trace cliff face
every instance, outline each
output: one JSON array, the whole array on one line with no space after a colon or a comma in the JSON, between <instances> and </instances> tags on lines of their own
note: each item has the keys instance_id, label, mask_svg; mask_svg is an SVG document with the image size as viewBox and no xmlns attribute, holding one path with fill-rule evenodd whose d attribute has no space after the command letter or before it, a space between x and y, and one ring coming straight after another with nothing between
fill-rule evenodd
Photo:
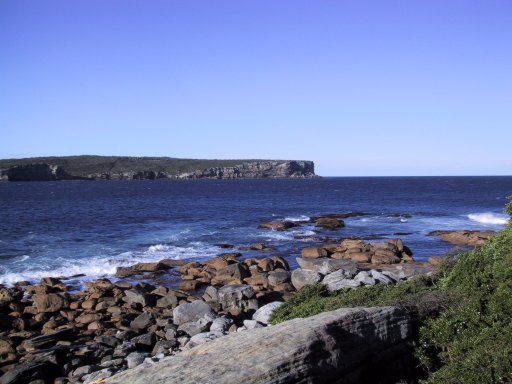
<instances>
[{"instance_id":1,"label":"cliff face","mask_svg":"<svg viewBox=\"0 0 512 384\"><path fill-rule=\"evenodd\" d=\"M99 179L107 180L182 179L218 179L255 178L307 178L316 177L314 170L314 163L310 161L279 161L270 160L266 161L252 161L244 162L239 165L214 167L187 172L162 170L157 164L151 169L144 170L111 168L100 172L88 173L68 173L61 166L42 163L37 163L13 166L6 170L0 172L0 180L17 181L42 181L84 179L94 180Z\"/></svg>"},{"instance_id":2,"label":"cliff face","mask_svg":"<svg viewBox=\"0 0 512 384\"><path fill-rule=\"evenodd\" d=\"M252 178L306 178L315 177L314 168L314 163L310 161L263 161L261 162L246 162L238 166L228 167L217 167L186 173L176 175L177 178L182 179L210 178L217 179Z\"/></svg>"},{"instance_id":3,"label":"cliff face","mask_svg":"<svg viewBox=\"0 0 512 384\"><path fill-rule=\"evenodd\" d=\"M40 163L35 164L15 166L1 172L1 176L2 180L15 181L44 181L67 180L76 178L70 175L59 166Z\"/></svg>"}]
</instances>

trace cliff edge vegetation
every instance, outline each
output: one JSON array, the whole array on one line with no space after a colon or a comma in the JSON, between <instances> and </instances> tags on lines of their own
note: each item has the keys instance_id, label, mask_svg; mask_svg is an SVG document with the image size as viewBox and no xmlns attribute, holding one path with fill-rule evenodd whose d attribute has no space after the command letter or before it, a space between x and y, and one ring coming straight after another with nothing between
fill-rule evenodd
<instances>
[{"instance_id":1,"label":"cliff edge vegetation","mask_svg":"<svg viewBox=\"0 0 512 384\"><path fill-rule=\"evenodd\" d=\"M306 317L344 307L397 305L405 309L415 317L418 327L416 343L416 356L425 374L423 383L503 383L512 381L512 283L512 223L482 246L471 251L448 256L431 276L424 276L390 287L379 285L363 287L356 290L347 289L330 294L324 286L312 286L302 290L274 312L271 320L275 324L295 317ZM505 210L512 216L512 201Z\"/></svg>"}]
</instances>

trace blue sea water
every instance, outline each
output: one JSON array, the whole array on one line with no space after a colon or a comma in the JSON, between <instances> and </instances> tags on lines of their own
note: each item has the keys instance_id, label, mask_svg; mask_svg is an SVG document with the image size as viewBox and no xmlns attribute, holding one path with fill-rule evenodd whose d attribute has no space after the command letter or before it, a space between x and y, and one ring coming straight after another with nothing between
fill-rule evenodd
<instances>
[{"instance_id":1,"label":"blue sea water","mask_svg":"<svg viewBox=\"0 0 512 384\"><path fill-rule=\"evenodd\" d=\"M399 237L412 249L417 260L424 260L431 255L441 255L454 247L427 233L434 230L455 229L500 230L508 220L503 211L507 195L512 195L512 177L363 177L359 178L327 178L296 180L201 180L189 181L167 180L145 181L81 181L0 183L0 283L9 284L22 280L34 281L46 276L67 276L86 274L79 281L112 275L118 266L167 258L190 260L204 260L226 251L213 244L228 243L238 246L262 241L276 250L271 253L285 256L293 266L301 248L315 243L310 240L295 237L318 235L336 241L349 236L367 236L379 238ZM369 215L345 219L346 227L337 231L319 230L305 220L312 216L361 210ZM284 233L257 228L261 222L284 219L296 221L303 224ZM245 251L243 256L268 256L269 252Z\"/></svg>"}]
</instances>

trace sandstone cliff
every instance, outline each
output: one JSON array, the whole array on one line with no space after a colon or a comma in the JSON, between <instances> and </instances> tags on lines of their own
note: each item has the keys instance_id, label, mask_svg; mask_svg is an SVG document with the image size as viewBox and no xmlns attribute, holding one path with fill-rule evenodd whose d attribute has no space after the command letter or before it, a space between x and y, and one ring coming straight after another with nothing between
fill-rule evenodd
<instances>
[{"instance_id":1,"label":"sandstone cliff","mask_svg":"<svg viewBox=\"0 0 512 384\"><path fill-rule=\"evenodd\" d=\"M164 359L154 365L144 364L116 375L105 382L114 384L127 383L137 384L196 383L268 383L360 383L364 382L383 383L394 383L407 377L408 357L411 351L412 326L408 315L401 310L393 307L379 308L346 308L308 318L291 320L278 325L229 335Z\"/></svg>"},{"instance_id":2,"label":"sandstone cliff","mask_svg":"<svg viewBox=\"0 0 512 384\"><path fill-rule=\"evenodd\" d=\"M33 160L48 160L33 162L28 159L10 160L0 160L0 176L0 180L7 181L37 181L83 179L125 180L160 179L199 179L203 178L218 179L253 178L307 178L316 177L314 170L314 163L310 161L280 160L252 160L248 161L224 160L195 160L164 158L94 157L96 156L80 156L69 158L39 158Z\"/></svg>"}]
</instances>

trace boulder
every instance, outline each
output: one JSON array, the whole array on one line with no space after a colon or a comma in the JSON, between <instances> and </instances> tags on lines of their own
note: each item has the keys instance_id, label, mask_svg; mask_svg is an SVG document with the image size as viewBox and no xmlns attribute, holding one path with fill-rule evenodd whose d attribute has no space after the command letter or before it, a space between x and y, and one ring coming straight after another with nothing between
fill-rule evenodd
<instances>
[{"instance_id":1,"label":"boulder","mask_svg":"<svg viewBox=\"0 0 512 384\"><path fill-rule=\"evenodd\" d=\"M206 319L212 321L218 316L215 313L207 303L201 300L197 300L190 303L182 304L177 306L173 311L173 320L174 324L179 325L186 323L191 322L197 321L201 319Z\"/></svg>"},{"instance_id":2,"label":"boulder","mask_svg":"<svg viewBox=\"0 0 512 384\"><path fill-rule=\"evenodd\" d=\"M146 292L141 289L134 288L125 291L124 294L123 301L130 305L139 304L144 307L149 306L153 306L155 303L155 296Z\"/></svg>"},{"instance_id":3,"label":"boulder","mask_svg":"<svg viewBox=\"0 0 512 384\"><path fill-rule=\"evenodd\" d=\"M407 378L406 368L414 366L410 357L412 352L412 325L409 316L402 310L392 307L378 308L347 308L321 314L308 318L291 320L272 327L257 328L249 332L236 333L196 346L192 349L161 361L152 366L140 366L120 373L106 380L106 383L117 384L211 383L279 384L304 383L347 383L398 382Z\"/></svg>"},{"instance_id":4,"label":"boulder","mask_svg":"<svg viewBox=\"0 0 512 384\"><path fill-rule=\"evenodd\" d=\"M141 262L136 264L132 267L134 271L141 272L154 272L156 271L169 269L169 266L163 263L159 262L151 262L145 263Z\"/></svg>"},{"instance_id":5,"label":"boulder","mask_svg":"<svg viewBox=\"0 0 512 384\"><path fill-rule=\"evenodd\" d=\"M217 271L217 273L214 278L211 282L215 285L236 284L241 284L243 281L243 279L250 276L248 269L245 265L239 263L228 265L228 266Z\"/></svg>"},{"instance_id":6,"label":"boulder","mask_svg":"<svg viewBox=\"0 0 512 384\"><path fill-rule=\"evenodd\" d=\"M39 379L45 380L49 380L58 376L59 368L55 365L48 361L42 360L32 360L17 365L0 377L0 384L23 384L32 382Z\"/></svg>"},{"instance_id":7,"label":"boulder","mask_svg":"<svg viewBox=\"0 0 512 384\"><path fill-rule=\"evenodd\" d=\"M446 241L450 243L458 245L471 246L481 246L496 232L490 231L462 230L454 230L452 231L434 231L429 233L428 235L437 236Z\"/></svg>"},{"instance_id":8,"label":"boulder","mask_svg":"<svg viewBox=\"0 0 512 384\"><path fill-rule=\"evenodd\" d=\"M152 314L145 312L144 312L133 320L130 324L130 328L140 330L146 329L155 322Z\"/></svg>"},{"instance_id":9,"label":"boulder","mask_svg":"<svg viewBox=\"0 0 512 384\"><path fill-rule=\"evenodd\" d=\"M291 280L292 284L296 290L300 290L305 286L313 285L321 281L322 277L318 272L310 270L302 269L297 269L292 272L291 276Z\"/></svg>"},{"instance_id":10,"label":"boulder","mask_svg":"<svg viewBox=\"0 0 512 384\"><path fill-rule=\"evenodd\" d=\"M327 257L328 255L328 251L321 247L308 247L303 249L302 248L301 254L302 258L314 258L312 259L323 257Z\"/></svg>"},{"instance_id":11,"label":"boulder","mask_svg":"<svg viewBox=\"0 0 512 384\"><path fill-rule=\"evenodd\" d=\"M347 275L351 275L353 276L357 273L358 269L357 263L353 261L349 260L339 260L327 258L310 259L300 258L296 258L297 263L302 269L311 270L318 272L324 275L340 269L346 271Z\"/></svg>"},{"instance_id":12,"label":"boulder","mask_svg":"<svg viewBox=\"0 0 512 384\"><path fill-rule=\"evenodd\" d=\"M285 283L290 281L290 272L286 271L273 271L268 274L268 283L272 286L274 287Z\"/></svg>"},{"instance_id":13,"label":"boulder","mask_svg":"<svg viewBox=\"0 0 512 384\"><path fill-rule=\"evenodd\" d=\"M218 296L219 303L224 311L228 312L234 315L238 315L240 313L258 309L258 302L256 298L254 289L248 285L241 284L239 285L228 285L219 289Z\"/></svg>"},{"instance_id":14,"label":"boulder","mask_svg":"<svg viewBox=\"0 0 512 384\"><path fill-rule=\"evenodd\" d=\"M315 227L319 227L333 230L339 228L344 227L345 225L343 221L333 217L324 217L317 219L315 222Z\"/></svg>"},{"instance_id":15,"label":"boulder","mask_svg":"<svg viewBox=\"0 0 512 384\"><path fill-rule=\"evenodd\" d=\"M38 312L56 312L66 308L69 306L68 300L60 294L52 293L47 294L37 294L32 296L33 301L33 305L36 307Z\"/></svg>"},{"instance_id":16,"label":"boulder","mask_svg":"<svg viewBox=\"0 0 512 384\"><path fill-rule=\"evenodd\" d=\"M279 302L275 301L277 302L272 302L261 307L254 313L252 319L259 322L260 323L265 324L269 324L269 320L271 315L274 310L278 308L285 303Z\"/></svg>"},{"instance_id":17,"label":"boulder","mask_svg":"<svg viewBox=\"0 0 512 384\"><path fill-rule=\"evenodd\" d=\"M345 271L340 269L329 274L325 276L323 280L322 279L322 284L326 285L329 291L335 291L346 288L356 288L360 286L360 282L352 279L347 275Z\"/></svg>"}]
</instances>

